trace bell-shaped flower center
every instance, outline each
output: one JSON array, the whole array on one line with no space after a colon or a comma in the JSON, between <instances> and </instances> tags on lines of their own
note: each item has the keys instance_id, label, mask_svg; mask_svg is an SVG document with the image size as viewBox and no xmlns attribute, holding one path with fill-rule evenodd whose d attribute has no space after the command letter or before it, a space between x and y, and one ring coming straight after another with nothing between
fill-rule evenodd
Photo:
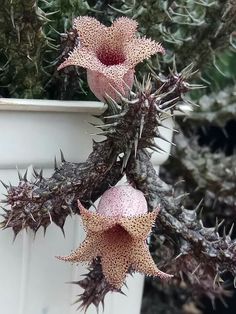
<instances>
[{"instance_id":1,"label":"bell-shaped flower center","mask_svg":"<svg viewBox=\"0 0 236 314\"><path fill-rule=\"evenodd\" d=\"M112 228L105 231L104 232L104 238L105 238L107 243L111 243L117 247L122 245L124 248L127 243L127 242L131 243L132 239L131 235L121 226L119 225L117 225L113 227Z\"/></svg>"},{"instance_id":2,"label":"bell-shaped flower center","mask_svg":"<svg viewBox=\"0 0 236 314\"><path fill-rule=\"evenodd\" d=\"M104 46L100 48L97 53L97 57L104 65L109 66L114 65L121 64L125 61L125 57L122 51L112 50L105 46Z\"/></svg>"}]
</instances>

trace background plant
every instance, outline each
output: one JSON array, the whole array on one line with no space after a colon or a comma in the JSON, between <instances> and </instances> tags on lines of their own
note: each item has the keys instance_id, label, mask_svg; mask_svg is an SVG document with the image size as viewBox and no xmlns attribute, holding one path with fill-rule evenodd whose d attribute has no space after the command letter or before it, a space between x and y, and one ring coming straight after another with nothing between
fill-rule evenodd
<instances>
[{"instance_id":1,"label":"background plant","mask_svg":"<svg viewBox=\"0 0 236 314\"><path fill-rule=\"evenodd\" d=\"M76 37L71 28L72 17L83 15L93 16L108 25L117 17L123 15L137 19L142 34L162 42L168 53L163 57L155 57L146 63L139 66L138 78L151 70L163 75L169 75L169 69L175 64L178 71L193 62L193 68L199 70L192 78L193 82L202 83L208 87L204 90L194 91L188 96L190 101L200 104L188 118L178 121L178 127L181 131L174 140L177 144L170 159L161 172L161 177L170 184L163 194L165 206L173 207L170 195L171 187L175 186L175 196L185 195L181 201L181 205L189 209L199 208L198 203L203 199L204 210L201 218L208 227L220 224L221 219L225 219L225 227L227 231L231 230L231 225L235 220L235 147L235 139L232 135L236 131L235 112L235 68L236 64L235 49L236 2L234 0L224 1L217 0L181 1L141 1L137 0L123 1L18 1L3 1L0 16L1 33L0 38L0 93L2 97L65 99L95 99L87 87L84 73L81 69L69 68L60 73L56 72L56 67L74 46ZM151 247L154 256L158 262L165 263L166 267L180 267L179 276L174 284L162 289L157 281L147 282L144 298L143 313L165 313L169 311L177 313L194 313L200 297L207 295L214 304L215 297L223 298L229 294L220 282L218 273L214 268L205 269L204 256L199 257L204 265L198 266L200 261L195 261L195 255L187 254L176 260L176 265L168 265L168 260L163 262L163 249L172 258L184 250L186 243L175 236L174 231L170 233L168 227L163 221L153 236ZM97 182L98 187L104 181L102 189L93 191L92 198L85 181L83 196L88 199L94 199L106 188L107 184L115 182L120 176L118 161L108 176L102 172L102 161L99 166L101 181ZM73 177L73 165L62 158L65 167L59 171L48 181L42 177L40 173L35 174L38 184L46 189L49 184L57 184L59 179L64 182ZM89 176L93 174L96 157L100 149L106 149L95 145L94 151L90 156L88 162L92 167ZM68 216L71 197L67 197L68 211L60 212L56 220L59 226L63 227L64 219ZM170 237L164 237L157 241L155 234L162 233L162 228L168 230ZM221 236L228 240L223 225L219 231ZM87 175L78 167L77 179ZM22 180L18 189L23 189L27 186ZM229 277L227 273L220 276L227 281ZM185 183L175 185L176 182L183 179ZM69 194L72 198L74 192L68 188ZM224 263L221 259L220 263L224 268ZM207 272L209 277L202 277ZM130 169L132 180L134 175ZM159 185L157 195L161 190ZM47 228L48 221L44 221Z\"/></svg>"}]
</instances>

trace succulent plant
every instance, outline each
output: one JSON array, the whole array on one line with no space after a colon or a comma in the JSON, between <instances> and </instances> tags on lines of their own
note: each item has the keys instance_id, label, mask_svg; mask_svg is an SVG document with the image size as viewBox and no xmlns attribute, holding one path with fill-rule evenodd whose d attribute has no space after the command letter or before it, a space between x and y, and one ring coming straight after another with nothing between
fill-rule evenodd
<instances>
[{"instance_id":1,"label":"succulent plant","mask_svg":"<svg viewBox=\"0 0 236 314\"><path fill-rule=\"evenodd\" d=\"M226 156L223 151L214 152L210 144L207 149L201 142L201 130L214 126L224 128L235 116L234 87L227 87L222 91L202 96L200 100L193 94L185 98L185 92L201 86L189 83L190 79L205 80L206 66L211 63L220 74L224 74L218 64L219 52L230 45L235 49L236 0L223 1L219 0L143 1L101 1L21 1L5 1L0 16L1 35L0 54L2 60L0 76L1 83L0 92L2 96L28 98L33 97L67 99L83 99L83 92L89 92L83 71L70 67L65 68L59 73L55 70L79 44L78 34L71 26L73 18L78 15L87 15L95 17L108 26L119 16L134 17L141 26L140 33L162 43L168 53L163 57L154 57L140 67L134 89L125 95L114 87L114 94L107 99L108 110L100 117L101 123L96 126L107 139L93 144L93 151L85 163L72 163L64 160L63 153L59 167L55 161L55 173L49 178L44 178L41 171L35 170L35 180L27 181L27 175L19 176L19 184L14 186L3 183L7 191L1 228L12 228L15 236L23 229L31 228L35 233L42 226L46 232L47 227L54 222L63 230L66 216L79 213L77 199L81 200L83 206L88 207L110 187L115 185L125 173L131 185L144 193L150 212L159 206L161 210L151 237L151 250L154 260L168 272L175 274L175 280L161 292L163 297L174 302L160 306L157 313L166 312L178 308L178 313L194 313L200 296L207 295L214 304L214 299L230 295L222 281L227 271L236 286L236 242L232 239L233 227L229 227L228 233L219 229L222 224L215 215L226 216L229 222L235 218L235 162L233 156ZM156 143L155 138L162 138L159 130L167 116L173 116L183 102L192 103L193 99L201 105L190 117L179 123L184 134L176 136L175 158L168 165L164 175L170 184L165 183L156 173L150 160L151 156L147 148L161 152L163 147ZM97 258L91 262L88 275L81 281L75 282L85 290L78 300L85 309L91 304L98 305L109 291L114 290L103 274L101 260ZM218 211L209 210L204 219L199 212L202 203L197 203L205 196L205 207L209 209L217 205ZM187 183L182 189L174 182L177 178L185 178ZM153 75L152 79L146 75L148 65ZM160 294L160 285L154 281L155 290ZM188 201L185 191L192 193ZM92 99L92 94L88 94L87 99ZM186 68L178 73L176 69ZM174 295L176 291L180 292L178 297ZM114 95L118 95L119 101L115 99ZM157 311L153 300L153 309Z\"/></svg>"},{"instance_id":2,"label":"succulent plant","mask_svg":"<svg viewBox=\"0 0 236 314\"><path fill-rule=\"evenodd\" d=\"M107 140L94 144L94 149L86 162L81 164L76 164L65 162L62 156L62 167L56 169L52 177L48 179L41 178L37 173L35 182L29 182L23 178L18 186L7 187L6 203L12 207L7 210L1 227L6 228L12 227L16 235L23 228L31 228L36 231L41 225L45 228L53 221L63 228L65 217L73 212L78 212L74 202L79 198L84 204L88 204L99 196L108 188L109 178L115 184L125 172L130 183L145 194L150 211L160 206L161 210L158 224L164 236L178 238L178 256L176 260L176 269L187 273L185 263L178 264L178 258L187 258L192 267L196 264L199 269L210 268L208 284L211 280L220 286L220 277L226 270L236 277L235 258L235 241L231 240L231 232L227 235L220 236L218 232L218 225L210 228L204 227L202 221L197 216L197 209L189 210L182 207L181 197L173 195L173 188L162 181L158 177L150 160L150 154L146 151L146 147L152 147L154 138L159 136L158 129L161 120L166 118L169 110L173 112L178 108L178 100L182 99L183 95L191 86L184 79L191 74L191 66L179 73L173 73L161 81L156 77L152 83L149 79L142 85L137 84L137 90L131 91L129 100L122 97L122 105L113 101L108 110L114 120L111 125L106 123L100 127L106 129ZM152 92L152 87L160 86L158 92ZM170 261L166 261L166 268L171 261L173 268L173 255ZM125 156L119 160L118 155L123 152ZM138 141L135 145L136 134L138 134ZM127 125L134 125L127 130ZM106 120L106 112L102 118ZM213 296L218 293L214 289ZM132 116L133 124L129 122ZM91 298L90 303L96 302ZM207 280L203 275L202 280Z\"/></svg>"},{"instance_id":3,"label":"succulent plant","mask_svg":"<svg viewBox=\"0 0 236 314\"><path fill-rule=\"evenodd\" d=\"M111 291L118 292L123 294L122 290L115 288L108 283L102 271L102 268L100 258L96 258L98 259L94 259L89 268L89 271L84 279L77 281L72 283L77 285L84 289L84 291L75 302L80 304L79 305L78 309L82 309L86 311L88 307L93 304L97 309L101 303L104 309L104 299L107 293Z\"/></svg>"},{"instance_id":4,"label":"succulent plant","mask_svg":"<svg viewBox=\"0 0 236 314\"><path fill-rule=\"evenodd\" d=\"M187 118L185 121L178 121L180 126L180 133L176 134L174 140L176 145L173 149L172 153L175 158L171 158L165 167L167 170L162 169L162 177L167 179L169 183L173 183L177 180L186 180L179 188L179 193L181 189L191 194L191 199L186 198L185 205L194 207L202 198L206 211L205 216L213 222L216 214L220 219L225 218L228 225L235 221L235 196L236 188L235 184L236 172L235 173L236 166L234 153L236 145L234 137L236 111L235 96L235 86L229 86L217 93L215 92L203 96L198 100L199 105Z\"/></svg>"},{"instance_id":5,"label":"succulent plant","mask_svg":"<svg viewBox=\"0 0 236 314\"><path fill-rule=\"evenodd\" d=\"M213 282L220 286L221 277L226 271L230 272L233 277L236 278L235 255L236 241L231 239L233 229L231 228L228 234L224 233L223 235L219 235L219 222L217 221L214 227L205 227L201 219L197 215L200 205L193 209L186 209L182 204L180 195L175 196L173 193L173 187L166 184L157 176L150 161L150 156L147 152L140 150L135 160L130 159L126 172L128 178L137 188L145 193L148 191L147 201L150 208L155 208L158 203L161 208L161 214L159 218L161 233L163 234L174 242L178 237L178 252L174 252L174 256L170 254L169 265L170 269L176 268L179 272L185 273L188 276L197 273L197 281L199 281L199 285L207 288ZM203 276L201 281L200 275L205 267L209 268L207 273L212 276L207 279ZM213 288L211 297L217 296L218 290ZM178 259L184 259L188 262L188 267L186 267L184 260L178 264ZM190 266L191 272L187 271ZM234 279L234 284L236 283L236 279ZM168 262L166 266L168 270ZM204 283L205 279L208 282Z\"/></svg>"},{"instance_id":6,"label":"succulent plant","mask_svg":"<svg viewBox=\"0 0 236 314\"><path fill-rule=\"evenodd\" d=\"M69 68L59 74L55 71L56 67L68 53L68 47L72 50L75 44L75 38L71 26L73 18L80 15L87 15L95 17L108 26L116 17L125 16L136 19L141 26L140 33L163 43L167 53L164 59L157 57L147 62L155 68L168 75L168 67L175 61L179 68L183 68L193 62L198 69L202 69L207 62L212 62L219 71L217 52L230 45L234 46L235 14L235 0L223 1L217 0L211 1L203 0L197 1L193 0L169 1L145 1L137 0L119 1L115 0L107 1L77 0L64 2L59 0L50 1L38 0L25 1L15 0L10 2L4 1L0 14L1 38L0 42L1 66L0 78L1 82L0 94L5 97L73 99L84 98L85 91L90 99L93 97L89 92L83 71ZM141 66L140 70L145 73L146 69Z\"/></svg>"},{"instance_id":7,"label":"succulent plant","mask_svg":"<svg viewBox=\"0 0 236 314\"><path fill-rule=\"evenodd\" d=\"M178 103L185 93L192 86L184 80L191 74L191 67L187 67L180 73L170 74L170 76L161 80L157 76L152 83L149 78L142 86L137 82L135 90L131 92L128 99L121 95L122 105L111 99L107 111L100 117L105 123L96 127L103 130L98 134L106 135L107 139L101 142L94 143L92 152L85 163L78 164L65 161L63 153L61 157L62 162L59 168L55 162L55 173L48 179L43 178L42 173L35 172L35 180L31 182L27 181L27 176L19 177L20 181L18 186L5 186L7 190L7 195L4 203L12 208L6 210L2 224L2 228L13 228L15 234L25 228L30 228L36 232L42 225L46 229L53 221L62 229L66 218L72 212L79 213L76 204L77 199L89 204L97 199L107 188L109 184L116 183L123 175L129 159L132 154L136 155L138 150L148 147L161 152L162 148L155 143L154 138L161 137L158 127L163 125L163 120L169 117L168 111L178 110ZM123 153L124 157L119 160L118 156ZM155 90L159 86L158 92Z\"/></svg>"},{"instance_id":8,"label":"succulent plant","mask_svg":"<svg viewBox=\"0 0 236 314\"><path fill-rule=\"evenodd\" d=\"M184 180L182 187L186 193L191 193L191 198L185 200L187 205L193 206L202 199L204 200L203 204L207 209L207 217L215 219L215 214L222 218L227 218L228 223L235 221L235 195L236 189L235 185L236 171L235 173L236 164L234 155L226 156L224 152L218 152L212 153L209 148L200 146L197 141L190 140L182 135L179 134L175 139L176 144L175 153L173 153L176 157L170 162L172 170L172 176L176 178L173 180ZM168 175L170 177L170 171Z\"/></svg>"}]
</instances>

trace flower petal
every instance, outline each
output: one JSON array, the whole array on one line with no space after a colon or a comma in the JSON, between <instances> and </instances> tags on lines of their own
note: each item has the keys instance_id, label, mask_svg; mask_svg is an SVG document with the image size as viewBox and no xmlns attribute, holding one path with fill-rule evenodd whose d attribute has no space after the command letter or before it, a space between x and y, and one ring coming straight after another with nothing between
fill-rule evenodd
<instances>
[{"instance_id":1,"label":"flower petal","mask_svg":"<svg viewBox=\"0 0 236 314\"><path fill-rule=\"evenodd\" d=\"M158 269L152 258L147 245L143 242L143 243L140 241L133 244L133 256L132 267L134 270L147 275L150 276L157 276L161 278L162 279L169 279L173 277L173 275L168 274Z\"/></svg>"},{"instance_id":2,"label":"flower petal","mask_svg":"<svg viewBox=\"0 0 236 314\"><path fill-rule=\"evenodd\" d=\"M107 34L105 42L103 44L104 50L106 46L107 47L118 53L123 52L123 48L125 44L134 38L134 36L138 26L138 24L136 21L126 17L121 17L117 19L116 19L111 26L111 27L107 28Z\"/></svg>"},{"instance_id":3,"label":"flower petal","mask_svg":"<svg viewBox=\"0 0 236 314\"><path fill-rule=\"evenodd\" d=\"M103 70L105 67L99 60L94 52L85 48L75 48L70 54L68 58L58 67L58 71L59 70L67 66L74 65L79 66L95 71L103 72Z\"/></svg>"},{"instance_id":4,"label":"flower petal","mask_svg":"<svg viewBox=\"0 0 236 314\"><path fill-rule=\"evenodd\" d=\"M122 255L122 251L121 251L116 254L114 254L114 248L113 246L111 252L109 255L103 256L101 258L102 267L102 271L107 281L114 287L118 289L120 289L124 283L129 267L130 266L125 257L121 255L119 256L120 252Z\"/></svg>"},{"instance_id":5,"label":"flower petal","mask_svg":"<svg viewBox=\"0 0 236 314\"><path fill-rule=\"evenodd\" d=\"M91 50L95 52L100 46L104 39L105 41L107 27L94 18L86 16L82 16L84 17L78 17L74 20L73 27L77 30L82 47L86 47Z\"/></svg>"},{"instance_id":6,"label":"flower petal","mask_svg":"<svg viewBox=\"0 0 236 314\"><path fill-rule=\"evenodd\" d=\"M100 251L99 252L100 239L92 234L89 238L87 237L80 246L69 255L67 256L55 256L60 260L61 260L73 263L83 262L87 262L91 261L99 255Z\"/></svg>"},{"instance_id":7,"label":"flower petal","mask_svg":"<svg viewBox=\"0 0 236 314\"><path fill-rule=\"evenodd\" d=\"M114 37L115 35L115 40L117 40L120 36L121 38L122 39L128 41L133 37L134 37L135 33L137 30L138 24L135 20L125 17L120 17L115 20L110 28L110 32L111 32Z\"/></svg>"},{"instance_id":8,"label":"flower petal","mask_svg":"<svg viewBox=\"0 0 236 314\"><path fill-rule=\"evenodd\" d=\"M147 237L151 230L152 226L155 221L158 214L157 210L149 213L137 216L131 217L120 218L119 223L133 238L136 238L146 240Z\"/></svg>"},{"instance_id":9,"label":"flower petal","mask_svg":"<svg viewBox=\"0 0 236 314\"><path fill-rule=\"evenodd\" d=\"M136 216L142 215L147 213L148 209L147 202L143 193L129 184L114 186L108 189L102 196L98 204L97 210L100 214L108 216L114 216L127 217Z\"/></svg>"},{"instance_id":10,"label":"flower petal","mask_svg":"<svg viewBox=\"0 0 236 314\"><path fill-rule=\"evenodd\" d=\"M129 67L123 64L119 64L117 65L113 65L104 67L102 71L100 72L108 78L115 82L116 85L119 85L123 79L124 75L129 71Z\"/></svg>"},{"instance_id":11,"label":"flower petal","mask_svg":"<svg viewBox=\"0 0 236 314\"><path fill-rule=\"evenodd\" d=\"M165 53L164 49L161 44L154 41L148 38L135 38L127 44L124 48L124 52L126 60L126 62L125 63L131 67L135 67L135 65L142 61L159 52L163 54Z\"/></svg>"},{"instance_id":12,"label":"flower petal","mask_svg":"<svg viewBox=\"0 0 236 314\"><path fill-rule=\"evenodd\" d=\"M133 20L126 17L122 17L115 20L111 26L106 28L103 35L100 39L100 46L97 51L100 60L106 65L117 64L123 63L125 59L124 54L124 47L129 41L133 39L138 25L136 21Z\"/></svg>"},{"instance_id":13,"label":"flower petal","mask_svg":"<svg viewBox=\"0 0 236 314\"><path fill-rule=\"evenodd\" d=\"M94 52L85 48L75 48L70 54L68 58L58 67L58 71L59 70L67 66L74 65L83 67L92 71L101 73L109 79L113 81L114 81L115 85L122 85L122 80L124 75L128 72L129 68L128 66L122 64L107 66L105 65L99 60Z\"/></svg>"},{"instance_id":14,"label":"flower petal","mask_svg":"<svg viewBox=\"0 0 236 314\"><path fill-rule=\"evenodd\" d=\"M92 232L101 232L109 229L116 225L116 218L110 218L94 212L92 212L84 208L78 199L78 205L85 229Z\"/></svg>"},{"instance_id":15,"label":"flower petal","mask_svg":"<svg viewBox=\"0 0 236 314\"><path fill-rule=\"evenodd\" d=\"M100 244L101 248L101 261L103 273L109 283L113 286L119 289L122 285L125 279L126 275L131 263L130 262L132 254L133 248L133 242L131 237L122 227L118 226L103 233L103 237Z\"/></svg>"},{"instance_id":16,"label":"flower petal","mask_svg":"<svg viewBox=\"0 0 236 314\"><path fill-rule=\"evenodd\" d=\"M91 90L98 99L103 102L107 98L107 94L108 95L114 100L119 102L120 98L119 94L115 91L117 91L122 94L123 97L127 96L133 84L134 72L133 70L129 70L124 76L122 80L115 79L117 80L115 81L98 72L87 70L87 78L88 84Z\"/></svg>"}]
</instances>

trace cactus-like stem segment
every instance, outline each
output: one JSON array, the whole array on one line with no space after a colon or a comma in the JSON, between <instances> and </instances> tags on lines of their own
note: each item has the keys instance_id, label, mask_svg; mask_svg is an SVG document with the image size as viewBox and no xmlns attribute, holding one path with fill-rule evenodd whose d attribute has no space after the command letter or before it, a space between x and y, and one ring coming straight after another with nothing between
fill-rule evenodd
<instances>
[{"instance_id":1,"label":"cactus-like stem segment","mask_svg":"<svg viewBox=\"0 0 236 314\"><path fill-rule=\"evenodd\" d=\"M66 217L71 214L79 212L76 203L78 198L89 204L98 198L110 185L113 185L122 177L120 161L116 161L116 157L111 151L111 147L108 140L100 143L94 143L93 150L86 163L76 163L66 162L63 158L60 167L56 167L55 171L51 178L47 179L42 177L42 172L35 171L35 179L32 183L21 177L18 186L5 186L7 190L7 196L3 203L10 206L11 209L5 209L3 216L4 220L1 224L2 228L12 228L14 232L15 236L24 228L30 228L35 232L42 226L45 230L53 222L63 230Z\"/></svg>"},{"instance_id":2,"label":"cactus-like stem segment","mask_svg":"<svg viewBox=\"0 0 236 314\"><path fill-rule=\"evenodd\" d=\"M204 199L204 204L208 209L209 214L213 212L222 217L226 218L230 221L234 221L236 216L235 203L235 199L236 187L235 183L236 173L236 160L234 155L225 156L225 152L216 152L212 153L210 149L206 147L201 147L195 139L191 141L180 132L175 138L176 146L173 153L176 158L171 161L171 166L176 176L183 177L185 184L183 184L183 188L191 192L191 187L198 187L195 195L192 195L197 203L197 199L202 198ZM185 173L185 177L181 175ZM193 199L191 199L191 203L193 203ZM188 190L188 184L190 188Z\"/></svg>"},{"instance_id":3,"label":"cactus-like stem segment","mask_svg":"<svg viewBox=\"0 0 236 314\"><path fill-rule=\"evenodd\" d=\"M13 228L15 235L21 230L28 227L36 231L42 226L46 229L50 223L54 222L62 229L66 218L72 212L78 212L75 206L77 198L87 203L93 201L103 193L109 185L115 184L121 178L132 153L136 154L138 150L144 147L150 147L156 150L154 138L160 136L158 128L170 113L178 109L178 102L190 86L186 81L187 75L184 69L181 74L173 73L168 77L161 80L155 78L152 83L149 78L142 87L138 82L134 91L130 93L130 99L124 99L120 106L113 101L109 102L108 109L101 118L105 123L96 127L103 129L101 134L108 136L106 140L98 143L94 143L92 152L85 163L77 164L63 161L59 169L55 162L55 172L50 179L43 178L41 174L36 174L35 182L29 182L24 178L20 178L20 184L15 187L11 186L7 187L7 196L4 202L11 207L3 214L4 220L1 224L3 228ZM118 158L119 153L124 153L123 159ZM156 92L158 86L160 93Z\"/></svg>"},{"instance_id":4,"label":"cactus-like stem segment","mask_svg":"<svg viewBox=\"0 0 236 314\"><path fill-rule=\"evenodd\" d=\"M100 302L104 309L104 299L107 293L112 291L117 292L124 294L120 289L116 289L107 282L103 274L101 264L100 258L93 260L93 261L89 267L89 271L84 279L77 281L71 282L77 285L84 289L83 293L81 294L75 302L80 304L78 309L82 309L86 312L87 308L92 304L98 309Z\"/></svg>"},{"instance_id":5,"label":"cactus-like stem segment","mask_svg":"<svg viewBox=\"0 0 236 314\"><path fill-rule=\"evenodd\" d=\"M178 108L178 102L183 99L184 94L192 86L185 81L191 74L192 66L188 66L180 73L173 72L166 78L156 78L151 82L149 78L142 84L136 83L135 89L131 92L128 99L123 98L122 103L118 104L111 99L108 105L108 109L101 118L104 124L98 126L107 137L105 141L98 143L94 143L93 151L85 163L77 164L66 162L63 156L60 168L55 164L55 172L50 179L43 178L41 173L35 173L36 178L34 182L28 182L25 176L20 178L19 186L6 186L7 192L5 202L11 209L5 209L4 219L2 223L3 228L11 227L14 231L15 235L24 228L31 228L36 232L41 225L45 229L51 222L55 222L62 229L67 216L72 213L79 213L74 203L78 198L85 204L95 200L111 185L116 184L125 172L130 183L143 192L146 197L150 211L160 206L161 210L158 225L163 234L178 239L178 251L179 255L175 260L181 259L180 268L190 264L195 267L191 270L194 274L198 274L200 270L206 271L206 266L211 268L208 272L211 280L220 286L221 274L226 270L236 277L236 241L231 239L232 230L228 234L218 235L219 224L211 228L206 228L197 216L197 209L189 210L183 207L180 196L174 196L172 187L162 181L157 175L150 161L150 155L145 149L153 145L154 138L160 136L158 129L166 115L173 115ZM81 300L85 307L92 303L97 303L94 297L89 302ZM119 153L124 153L123 158L119 157ZM92 280L87 288L92 288Z\"/></svg>"},{"instance_id":6,"label":"cactus-like stem segment","mask_svg":"<svg viewBox=\"0 0 236 314\"><path fill-rule=\"evenodd\" d=\"M179 257L186 256L194 261L193 266L197 261L203 265L208 265L215 276L219 278L225 271L229 271L236 279L236 241L231 239L232 230L227 234L220 236L218 231L219 227L218 222L215 227L208 228L204 226L202 221L198 218L197 209L189 210L182 206L179 197L175 198L173 194L173 189L161 180L156 173L150 160L150 156L145 150L140 150L137 154L136 158L131 157L126 170L127 178L140 190L146 193L149 207L153 209L159 205L161 209L159 221L162 228L162 232L167 235L178 236L180 242L179 253ZM185 270L184 264L180 264L181 270Z\"/></svg>"}]
</instances>

